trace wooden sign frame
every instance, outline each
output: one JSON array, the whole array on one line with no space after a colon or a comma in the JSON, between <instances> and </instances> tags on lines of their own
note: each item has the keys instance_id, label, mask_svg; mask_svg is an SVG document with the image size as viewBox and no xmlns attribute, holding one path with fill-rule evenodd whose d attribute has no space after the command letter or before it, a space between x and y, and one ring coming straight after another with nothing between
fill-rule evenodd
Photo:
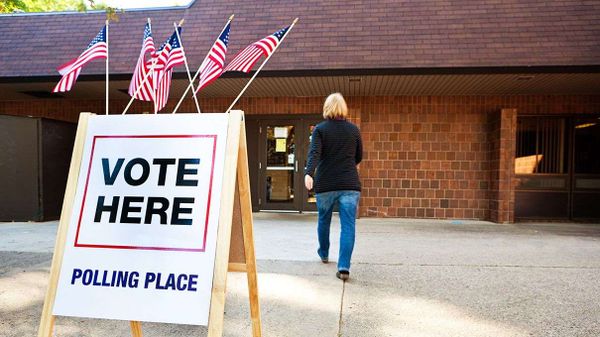
<instances>
[{"instance_id":1,"label":"wooden sign frame","mask_svg":"<svg viewBox=\"0 0 600 337\"><path fill-rule=\"evenodd\" d=\"M247 148L244 115L242 111L234 110L228 114L228 125L220 209L218 227L211 300L208 325L208 337L219 337L223 334L227 271L245 272L247 276L253 337L261 337L262 333L254 243ZM48 287L45 298L37 337L52 337L56 318L52 314L65 247L68 228L74 202L89 119L92 113L81 113L79 121L71 161L51 267ZM136 337L143 337L141 322L130 321L131 336Z\"/></svg>"}]
</instances>

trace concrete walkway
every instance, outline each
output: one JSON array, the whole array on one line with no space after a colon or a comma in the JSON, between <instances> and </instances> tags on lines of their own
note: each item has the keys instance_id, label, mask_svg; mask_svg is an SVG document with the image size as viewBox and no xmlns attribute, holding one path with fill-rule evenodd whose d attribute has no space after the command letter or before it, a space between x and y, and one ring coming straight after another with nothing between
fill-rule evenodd
<instances>
[{"instance_id":1,"label":"concrete walkway","mask_svg":"<svg viewBox=\"0 0 600 337\"><path fill-rule=\"evenodd\" d=\"M259 286L264 336L332 337L337 336L368 337L400 336L405 337L448 336L482 337L535 336L600 336L600 225L564 224L532 224L500 225L486 222L390 219L359 219L357 227L357 240L350 282L344 283L335 278L335 263L321 264L316 255L315 214L256 213L255 217L256 245L259 270ZM36 335L47 280L57 222L43 223L0 223L0 336L17 337ZM251 336L248 314L246 279L243 274L229 273L224 336ZM102 336L129 336L128 322L58 317L55 336L65 337ZM144 336L205 336L207 330L203 327L144 323ZM338 247L335 239L329 256L335 261ZM332 238L337 238L340 226L334 226Z\"/></svg>"}]
</instances>

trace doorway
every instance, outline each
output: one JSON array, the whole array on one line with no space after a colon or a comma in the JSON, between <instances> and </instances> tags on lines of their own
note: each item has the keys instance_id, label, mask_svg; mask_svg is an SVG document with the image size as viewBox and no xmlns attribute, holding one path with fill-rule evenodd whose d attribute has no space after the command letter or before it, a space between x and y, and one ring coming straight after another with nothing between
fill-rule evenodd
<instances>
[{"instance_id":1,"label":"doorway","mask_svg":"<svg viewBox=\"0 0 600 337\"><path fill-rule=\"evenodd\" d=\"M517 179L517 186L515 196L515 217L522 219L557 219L591 221L600 221L600 149L600 118L596 116L573 116L565 117L557 116L555 117L520 117L518 121L515 171Z\"/></svg>"},{"instance_id":2,"label":"doorway","mask_svg":"<svg viewBox=\"0 0 600 337\"><path fill-rule=\"evenodd\" d=\"M256 156L249 161L256 160L257 168L253 174L251 169L251 181L256 182L256 188L252 188L254 193L253 198L253 210L269 210L301 212L306 211L316 211L316 199L313 191L307 191L304 187L304 168L307 162L309 148L312 131L317 124L322 121L322 117L318 115L300 115L296 116L268 115L266 116L248 116L249 124L254 125L256 135L249 134L247 138L256 137Z\"/></svg>"}]
</instances>

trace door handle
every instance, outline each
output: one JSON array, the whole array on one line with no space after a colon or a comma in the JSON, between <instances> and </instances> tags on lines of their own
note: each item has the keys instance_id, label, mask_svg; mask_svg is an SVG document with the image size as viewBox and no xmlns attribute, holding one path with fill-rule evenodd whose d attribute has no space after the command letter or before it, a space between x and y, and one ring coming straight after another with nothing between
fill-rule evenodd
<instances>
[{"instance_id":1,"label":"door handle","mask_svg":"<svg viewBox=\"0 0 600 337\"><path fill-rule=\"evenodd\" d=\"M298 170L298 160L295 160L295 171L297 174Z\"/></svg>"}]
</instances>

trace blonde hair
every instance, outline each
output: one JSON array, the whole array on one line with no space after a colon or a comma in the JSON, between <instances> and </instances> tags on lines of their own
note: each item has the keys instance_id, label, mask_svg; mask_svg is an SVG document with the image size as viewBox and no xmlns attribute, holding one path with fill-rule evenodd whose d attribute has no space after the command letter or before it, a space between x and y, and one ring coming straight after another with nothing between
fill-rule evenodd
<instances>
[{"instance_id":1,"label":"blonde hair","mask_svg":"<svg viewBox=\"0 0 600 337\"><path fill-rule=\"evenodd\" d=\"M323 116L325 119L346 118L348 114L348 110L347 105L343 97L340 93L334 93L329 95L326 99L324 103L323 110Z\"/></svg>"}]
</instances>

